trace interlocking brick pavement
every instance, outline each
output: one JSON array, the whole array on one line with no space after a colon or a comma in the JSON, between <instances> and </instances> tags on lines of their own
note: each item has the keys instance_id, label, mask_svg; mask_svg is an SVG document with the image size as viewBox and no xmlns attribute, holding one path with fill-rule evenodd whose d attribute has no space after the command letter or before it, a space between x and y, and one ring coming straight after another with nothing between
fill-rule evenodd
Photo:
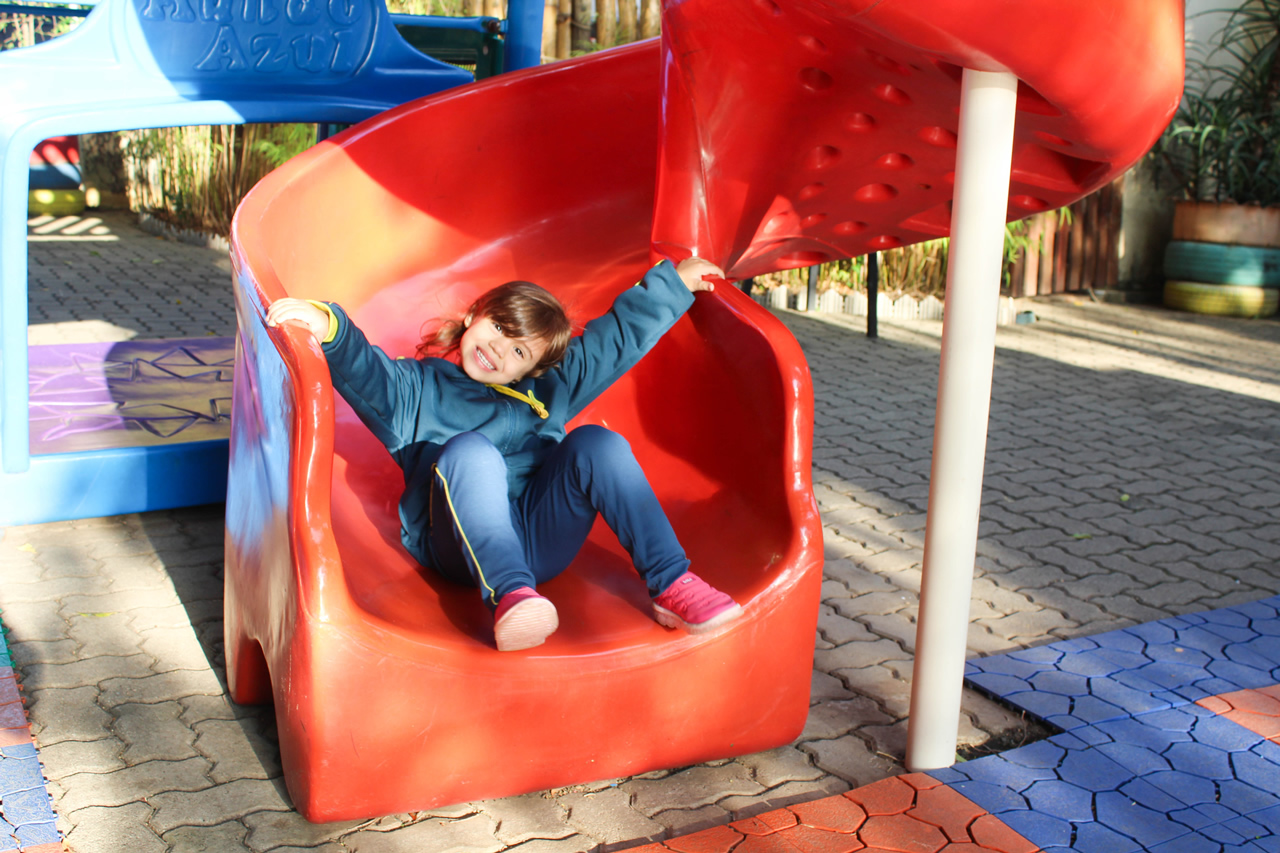
<instances>
[{"instance_id":1,"label":"interlocking brick pavement","mask_svg":"<svg viewBox=\"0 0 1280 853\"><path fill-rule=\"evenodd\" d=\"M881 322L879 339L865 338L860 318L779 312L810 358L815 394L815 491L825 518L826 582L815 652L811 721L797 743L758 755L510 798L359 822L311 826L290 809L281 779L271 709L234 706L226 697L221 638L221 505L6 529L0 543L0 608L61 829L73 853L124 851L520 851L524 853L586 853L661 841L840 793L901 772L923 543L941 324ZM988 654L1126 627L1142 621L1257 600L1276 593L1280 528L1280 322L1219 319L1059 297L1031 302L1040 322L1000 328L970 636L971 654ZM116 213L100 222L117 241L58 241L56 228L30 244L32 341L57 342L69 336L170 337L233 333L228 265L222 252L150 236ZM1016 740L1025 726L1019 714L966 690L960 732L963 744Z\"/></svg>"}]
</instances>

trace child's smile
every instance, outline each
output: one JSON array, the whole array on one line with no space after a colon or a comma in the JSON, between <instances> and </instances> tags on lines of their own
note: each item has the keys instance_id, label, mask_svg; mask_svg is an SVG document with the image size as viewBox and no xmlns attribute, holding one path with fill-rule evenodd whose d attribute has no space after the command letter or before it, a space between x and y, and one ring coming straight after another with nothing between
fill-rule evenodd
<instances>
[{"instance_id":1,"label":"child's smile","mask_svg":"<svg viewBox=\"0 0 1280 853\"><path fill-rule=\"evenodd\" d=\"M489 317L478 317L473 320L469 317L465 322L466 328L461 338L459 348L462 369L471 378L481 383L505 385L521 379L536 367L545 349L545 343L540 340L523 337L510 337L506 335L501 325Z\"/></svg>"}]
</instances>

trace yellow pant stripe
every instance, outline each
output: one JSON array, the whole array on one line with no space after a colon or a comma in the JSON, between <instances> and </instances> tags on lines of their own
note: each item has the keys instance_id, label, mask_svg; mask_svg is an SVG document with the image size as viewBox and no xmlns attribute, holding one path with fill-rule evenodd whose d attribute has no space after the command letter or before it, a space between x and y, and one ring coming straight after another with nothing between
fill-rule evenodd
<instances>
[{"instance_id":1,"label":"yellow pant stripe","mask_svg":"<svg viewBox=\"0 0 1280 853\"><path fill-rule=\"evenodd\" d=\"M451 500L449 486L446 479L437 467L433 466L434 472L442 484L446 501L455 524L461 536L476 570L482 585L488 592L489 599L492 603L497 604L495 590L488 584L478 560L475 555Z\"/></svg>"}]
</instances>

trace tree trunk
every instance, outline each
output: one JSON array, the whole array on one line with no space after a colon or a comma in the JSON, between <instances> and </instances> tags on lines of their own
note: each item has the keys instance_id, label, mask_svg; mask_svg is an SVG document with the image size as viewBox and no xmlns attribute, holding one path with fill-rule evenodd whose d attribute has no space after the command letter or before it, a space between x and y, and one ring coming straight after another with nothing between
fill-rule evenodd
<instances>
[{"instance_id":1,"label":"tree trunk","mask_svg":"<svg viewBox=\"0 0 1280 853\"><path fill-rule=\"evenodd\" d=\"M661 23L661 7L660 0L640 0L641 4L639 23L640 38L645 39L659 35Z\"/></svg>"},{"instance_id":2,"label":"tree trunk","mask_svg":"<svg viewBox=\"0 0 1280 853\"><path fill-rule=\"evenodd\" d=\"M618 0L619 10L617 40L617 44L626 44L636 40L637 34L637 9L636 0Z\"/></svg>"},{"instance_id":3,"label":"tree trunk","mask_svg":"<svg viewBox=\"0 0 1280 853\"><path fill-rule=\"evenodd\" d=\"M617 0L597 0L597 12L596 33L597 43L601 48L617 45Z\"/></svg>"}]
</instances>

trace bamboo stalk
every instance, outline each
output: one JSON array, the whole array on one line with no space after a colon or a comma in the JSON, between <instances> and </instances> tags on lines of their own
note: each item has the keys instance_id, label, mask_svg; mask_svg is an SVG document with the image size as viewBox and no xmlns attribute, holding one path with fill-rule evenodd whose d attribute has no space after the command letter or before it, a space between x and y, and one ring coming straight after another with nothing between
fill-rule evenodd
<instances>
[{"instance_id":1,"label":"bamboo stalk","mask_svg":"<svg viewBox=\"0 0 1280 853\"><path fill-rule=\"evenodd\" d=\"M637 12L637 0L618 0L618 26L617 43L626 44L636 40L638 19Z\"/></svg>"},{"instance_id":2,"label":"bamboo stalk","mask_svg":"<svg viewBox=\"0 0 1280 853\"><path fill-rule=\"evenodd\" d=\"M617 21L618 5L617 0L596 0L597 9L596 30L596 36L597 44L601 47L610 47L617 44Z\"/></svg>"},{"instance_id":3,"label":"bamboo stalk","mask_svg":"<svg viewBox=\"0 0 1280 853\"><path fill-rule=\"evenodd\" d=\"M561 59L569 58L571 53L572 37L572 22L573 0L558 0L556 58Z\"/></svg>"},{"instance_id":4,"label":"bamboo stalk","mask_svg":"<svg viewBox=\"0 0 1280 853\"><path fill-rule=\"evenodd\" d=\"M661 24L661 9L660 0L640 0L639 35L642 40L659 35Z\"/></svg>"}]
</instances>

